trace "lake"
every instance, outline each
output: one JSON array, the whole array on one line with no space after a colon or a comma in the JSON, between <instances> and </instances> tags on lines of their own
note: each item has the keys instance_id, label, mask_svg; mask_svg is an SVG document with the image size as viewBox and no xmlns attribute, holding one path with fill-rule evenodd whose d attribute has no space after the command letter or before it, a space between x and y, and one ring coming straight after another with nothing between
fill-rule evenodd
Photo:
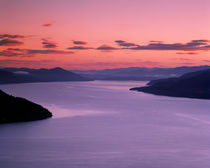
<instances>
[{"instance_id":1,"label":"lake","mask_svg":"<svg viewBox=\"0 0 210 168\"><path fill-rule=\"evenodd\" d=\"M18 84L0 85L0 89L15 96L23 97L46 107L53 113L54 118L45 120L32 122L5 124L0 125L0 167L5 168L210 168L210 100L205 100L182 98L177 98L162 96L158 96L128 90L132 87L143 86L147 82L117 81L92 81L90 82L66 82L38 83Z\"/></svg>"}]
</instances>

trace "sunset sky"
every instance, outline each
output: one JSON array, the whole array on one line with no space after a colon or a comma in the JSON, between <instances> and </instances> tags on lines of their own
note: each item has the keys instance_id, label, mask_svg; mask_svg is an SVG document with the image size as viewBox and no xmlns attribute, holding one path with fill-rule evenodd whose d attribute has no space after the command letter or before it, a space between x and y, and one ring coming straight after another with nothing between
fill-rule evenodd
<instances>
[{"instance_id":1,"label":"sunset sky","mask_svg":"<svg viewBox=\"0 0 210 168\"><path fill-rule=\"evenodd\" d=\"M44 68L61 67L67 69L98 69L128 67L166 67L187 66L210 65L210 0L0 0L0 67L17 67Z\"/></svg>"}]
</instances>

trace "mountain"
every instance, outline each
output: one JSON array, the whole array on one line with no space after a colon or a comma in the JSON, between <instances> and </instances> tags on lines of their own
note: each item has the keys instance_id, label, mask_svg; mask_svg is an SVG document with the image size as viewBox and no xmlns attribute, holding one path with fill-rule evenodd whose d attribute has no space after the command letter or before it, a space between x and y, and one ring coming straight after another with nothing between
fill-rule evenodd
<instances>
[{"instance_id":1,"label":"mountain","mask_svg":"<svg viewBox=\"0 0 210 168\"><path fill-rule=\"evenodd\" d=\"M210 66L195 66L191 67L186 67L166 68L149 68L137 67L121 68L115 69L95 70L70 70L85 77L86 77L90 78L94 80L134 80L145 81L157 79L173 77L177 77L182 75L185 73L202 70L209 69L210 67Z\"/></svg>"},{"instance_id":2,"label":"mountain","mask_svg":"<svg viewBox=\"0 0 210 168\"><path fill-rule=\"evenodd\" d=\"M0 76L1 76L0 80L0 84L17 83L24 83L43 82L47 82L66 81L87 81L91 80L87 78L72 72L65 70L61 68L45 69L38 69L20 68L2 68L4 69L0 69Z\"/></svg>"},{"instance_id":3,"label":"mountain","mask_svg":"<svg viewBox=\"0 0 210 168\"><path fill-rule=\"evenodd\" d=\"M0 104L1 102L0 109L0 124L4 123L19 122L28 121L32 121L44 119L51 117L52 117L52 114L46 109L39 105L29 101L23 98L16 97L9 95L4 92L0 90Z\"/></svg>"},{"instance_id":4,"label":"mountain","mask_svg":"<svg viewBox=\"0 0 210 168\"><path fill-rule=\"evenodd\" d=\"M178 97L198 98L201 99L210 99L210 69L206 70L205 70L188 73L185 74L180 77L176 78L172 78L155 80L149 82L146 87L140 87L132 88L129 90L134 90L143 92L147 93L151 93L156 95L160 95Z\"/></svg>"}]
</instances>

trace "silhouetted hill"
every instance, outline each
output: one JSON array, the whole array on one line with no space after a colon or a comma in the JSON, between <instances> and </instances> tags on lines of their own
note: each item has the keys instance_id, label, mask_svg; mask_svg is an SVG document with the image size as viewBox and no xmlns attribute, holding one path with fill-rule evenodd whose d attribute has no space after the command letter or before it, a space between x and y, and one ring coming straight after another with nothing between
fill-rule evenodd
<instances>
[{"instance_id":1,"label":"silhouetted hill","mask_svg":"<svg viewBox=\"0 0 210 168\"><path fill-rule=\"evenodd\" d=\"M210 68L210 66L195 66L193 67L186 67L166 68L146 68L140 67L120 68L115 69L95 70L72 70L72 72L74 72L83 76L86 77L96 80L136 80L145 81L157 79L173 77L178 77L184 74L185 73L196 71L203 70Z\"/></svg>"},{"instance_id":2,"label":"silhouetted hill","mask_svg":"<svg viewBox=\"0 0 210 168\"><path fill-rule=\"evenodd\" d=\"M45 69L38 69L20 68L2 68L4 69L0 69L0 76L1 76L0 80L0 84L17 83L23 83L42 82L47 82L66 81L87 81L91 80L87 78L72 72L65 70L61 68Z\"/></svg>"},{"instance_id":3,"label":"silhouetted hill","mask_svg":"<svg viewBox=\"0 0 210 168\"><path fill-rule=\"evenodd\" d=\"M198 98L203 99L210 99L210 69L207 70L199 71L188 73L185 74L180 77L176 78L163 79L151 81L147 84L149 86L132 88L129 90L135 90L147 93L152 93L152 94L169 96L178 97Z\"/></svg>"},{"instance_id":4,"label":"silhouetted hill","mask_svg":"<svg viewBox=\"0 0 210 168\"><path fill-rule=\"evenodd\" d=\"M52 114L46 109L39 105L22 98L11 96L0 90L0 114L0 123L20 122L27 121L32 121L44 119L51 117L52 117Z\"/></svg>"}]
</instances>

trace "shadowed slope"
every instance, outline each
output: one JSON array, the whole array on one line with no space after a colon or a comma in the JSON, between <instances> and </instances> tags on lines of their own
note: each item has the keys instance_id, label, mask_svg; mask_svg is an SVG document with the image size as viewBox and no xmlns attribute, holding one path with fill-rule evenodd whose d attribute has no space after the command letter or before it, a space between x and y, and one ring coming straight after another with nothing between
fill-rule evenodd
<instances>
[{"instance_id":1,"label":"shadowed slope","mask_svg":"<svg viewBox=\"0 0 210 168\"><path fill-rule=\"evenodd\" d=\"M0 103L1 101L0 109L1 107L0 114L0 123L20 122L27 121L31 121L45 119L53 116L52 115L47 109L46 109L39 105L22 98L11 96L0 90Z\"/></svg>"},{"instance_id":2,"label":"shadowed slope","mask_svg":"<svg viewBox=\"0 0 210 168\"><path fill-rule=\"evenodd\" d=\"M147 84L149 86L132 88L129 90L135 90L147 93L152 93L152 94L169 96L178 97L198 98L203 99L210 99L210 69L206 70L187 73L178 78L172 78L155 80L151 81Z\"/></svg>"}]
</instances>

